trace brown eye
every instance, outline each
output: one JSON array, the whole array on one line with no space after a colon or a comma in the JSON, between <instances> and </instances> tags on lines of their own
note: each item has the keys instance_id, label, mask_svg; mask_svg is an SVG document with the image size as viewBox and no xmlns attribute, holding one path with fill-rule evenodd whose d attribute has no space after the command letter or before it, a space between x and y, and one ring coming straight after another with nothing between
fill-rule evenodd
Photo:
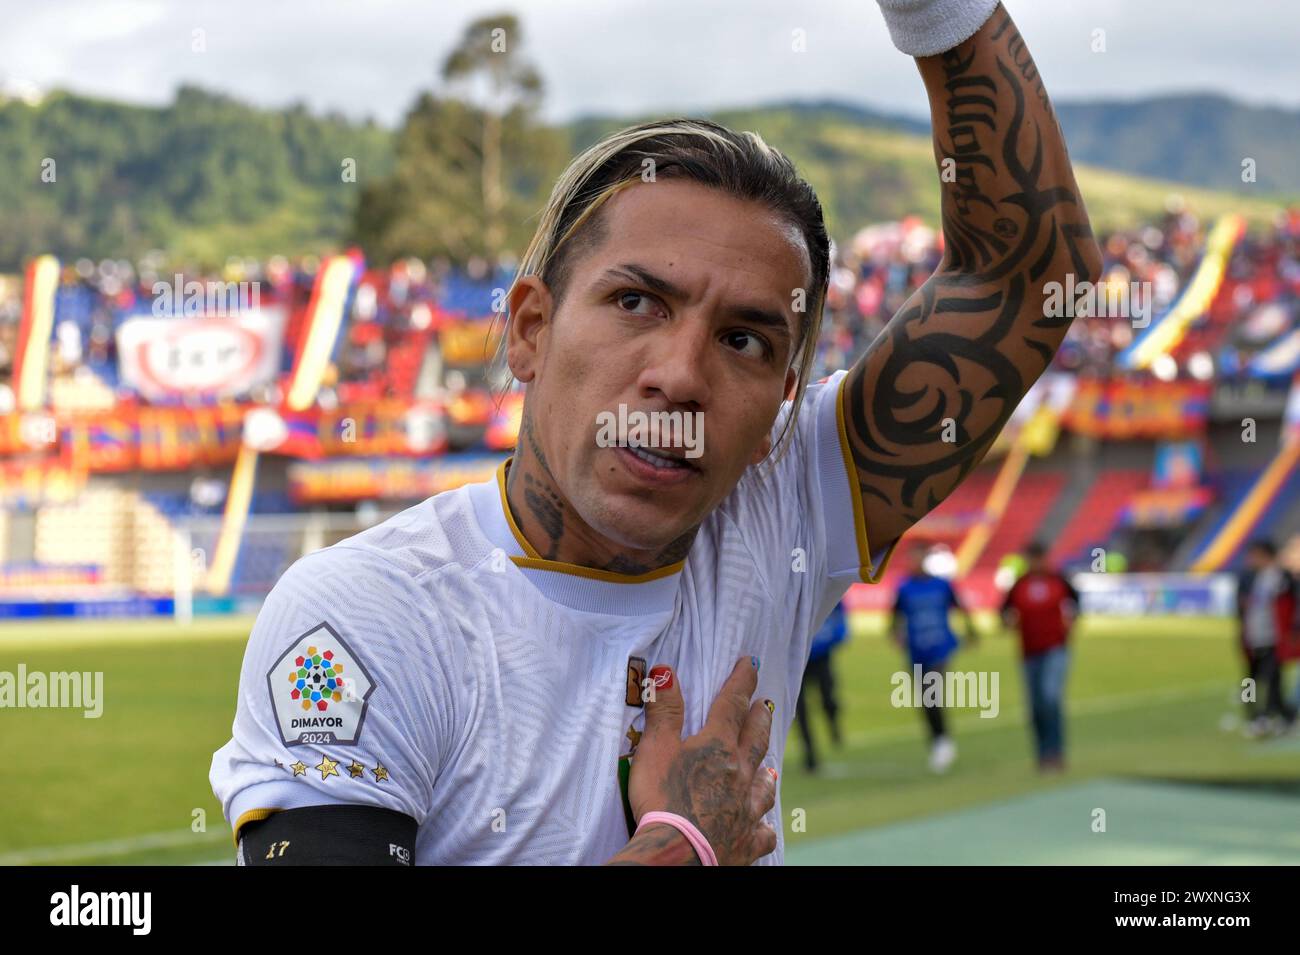
<instances>
[{"instance_id":1,"label":"brown eye","mask_svg":"<svg viewBox=\"0 0 1300 955\"><path fill-rule=\"evenodd\" d=\"M633 291L623 291L616 297L621 307L630 299L637 300L644 303L648 303L652 302L649 296L639 292ZM647 314L643 311L638 311L634 308L623 308L624 311L631 311L638 314Z\"/></svg>"},{"instance_id":2,"label":"brown eye","mask_svg":"<svg viewBox=\"0 0 1300 955\"><path fill-rule=\"evenodd\" d=\"M724 340L739 352L747 357L761 359L769 355L771 350L769 345L760 335L747 331L734 331L724 336Z\"/></svg>"}]
</instances>

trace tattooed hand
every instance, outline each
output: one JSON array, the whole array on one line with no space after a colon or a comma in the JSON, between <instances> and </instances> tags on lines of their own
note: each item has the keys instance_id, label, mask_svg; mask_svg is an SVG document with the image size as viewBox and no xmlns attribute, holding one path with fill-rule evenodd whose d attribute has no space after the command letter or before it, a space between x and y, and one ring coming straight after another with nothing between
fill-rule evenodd
<instances>
[{"instance_id":1,"label":"tattooed hand","mask_svg":"<svg viewBox=\"0 0 1300 955\"><path fill-rule=\"evenodd\" d=\"M721 865L747 865L775 850L778 841L774 830L761 819L776 804L776 774L760 766L769 746L772 712L765 700L749 704L757 683L756 670L748 657L739 661L714 702L701 732L682 741L684 701L674 673L668 685L656 686L656 700L647 703L646 727L633 760L629 784L629 799L636 819L651 811L668 811L690 820L709 841ZM685 837L669 825L652 825L641 831L610 864L699 864Z\"/></svg>"}]
</instances>

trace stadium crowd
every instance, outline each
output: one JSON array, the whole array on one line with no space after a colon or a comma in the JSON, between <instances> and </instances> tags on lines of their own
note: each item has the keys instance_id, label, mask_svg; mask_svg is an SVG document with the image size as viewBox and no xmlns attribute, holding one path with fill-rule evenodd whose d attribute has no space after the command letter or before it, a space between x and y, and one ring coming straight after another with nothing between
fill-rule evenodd
<instances>
[{"instance_id":1,"label":"stadium crowd","mask_svg":"<svg viewBox=\"0 0 1300 955\"><path fill-rule=\"evenodd\" d=\"M494 270L481 259L456 268L447 260L408 259L366 270L352 302L348 332L338 354L340 382L370 382L382 391L392 385L382 380L392 348L450 318L487 319L512 276L509 262ZM1300 210L1297 206L1260 234L1247 234L1235 245L1225 278L1232 294L1218 296L1215 309L1193 325L1184 361L1173 369L1155 368L1157 376L1210 378L1246 370L1248 355L1268 348L1293 330L1300 305ZM846 243L836 243L817 362L818 375L846 366L874 340L889 319L932 272L942 257L942 235L916 218L864 227ZM57 375L83 366L109 382L116 383L116 330L130 316L152 312L156 283L172 284L171 268L157 252L135 263L125 260L78 260L64 266L59 292L52 368ZM1205 222L1173 203L1161 222L1101 235L1106 281L1138 288L1156 316L1170 307L1197 267L1205 236ZM285 306L291 316L282 344L288 361L296 344L296 321L307 304L321 260L312 256L293 261L275 255L267 259L230 259L220 271L185 273L184 282L257 283L261 305ZM1053 363L1057 369L1100 379L1124 373L1115 360L1140 331L1130 322L1087 316L1077 319ZM0 379L11 370L21 307L20 283L9 283L0 298Z\"/></svg>"},{"instance_id":2,"label":"stadium crowd","mask_svg":"<svg viewBox=\"0 0 1300 955\"><path fill-rule=\"evenodd\" d=\"M1264 232L1246 234L1234 247L1225 278L1231 294L1219 296L1211 313L1195 323L1182 353L1187 359L1173 367L1159 366L1152 373L1167 380L1187 376L1208 379L1246 370L1244 357L1272 346L1295 327L1300 306L1300 206L1287 211ZM821 373L844 366L874 340L889 319L934 270L942 256L942 236L916 218L865 227L846 245L836 245L819 359ZM1205 240L1206 224L1175 200L1161 222L1101 235L1106 282L1135 288L1149 299L1150 313L1159 316L1176 300L1196 269ZM1133 343L1139 327L1105 316L1077 318L1052 364L1056 369L1096 378L1131 374L1115 364L1117 356ZM1232 335L1263 309L1265 320L1257 334Z\"/></svg>"}]
</instances>

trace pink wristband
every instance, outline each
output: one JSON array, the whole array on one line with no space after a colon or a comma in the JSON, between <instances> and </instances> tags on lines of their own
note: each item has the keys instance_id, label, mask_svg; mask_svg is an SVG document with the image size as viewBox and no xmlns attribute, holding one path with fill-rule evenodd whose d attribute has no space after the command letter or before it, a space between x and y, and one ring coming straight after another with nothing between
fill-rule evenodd
<instances>
[{"instance_id":1,"label":"pink wristband","mask_svg":"<svg viewBox=\"0 0 1300 955\"><path fill-rule=\"evenodd\" d=\"M704 866L718 866L717 858L706 838L690 821L679 815L661 811L652 811L644 814L639 821L636 832L651 824L666 824L678 829L691 845Z\"/></svg>"}]
</instances>

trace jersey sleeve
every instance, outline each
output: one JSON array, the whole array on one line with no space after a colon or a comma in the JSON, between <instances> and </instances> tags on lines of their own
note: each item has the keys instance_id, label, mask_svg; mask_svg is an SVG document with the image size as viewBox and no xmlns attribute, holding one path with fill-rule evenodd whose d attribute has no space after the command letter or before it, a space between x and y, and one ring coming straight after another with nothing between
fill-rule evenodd
<instances>
[{"instance_id":1,"label":"jersey sleeve","mask_svg":"<svg viewBox=\"0 0 1300 955\"><path fill-rule=\"evenodd\" d=\"M866 522L843 411L842 390L846 387L847 371L840 370L820 382L810 386L805 396L806 407L801 411L800 430L812 453L807 455L812 471L808 476L809 486L824 524L828 576L850 582L878 583L898 542L873 542Z\"/></svg>"},{"instance_id":2,"label":"jersey sleeve","mask_svg":"<svg viewBox=\"0 0 1300 955\"><path fill-rule=\"evenodd\" d=\"M783 455L774 450L769 460L750 469L740 483L729 507L750 548L769 575L768 587L790 600L793 571L801 596L806 597L808 617L795 625L814 628L854 582L878 583L897 542L873 546L864 518L839 398L848 372L840 371L807 388ZM792 412L791 402L784 403L771 432L776 442Z\"/></svg>"},{"instance_id":3,"label":"jersey sleeve","mask_svg":"<svg viewBox=\"0 0 1300 955\"><path fill-rule=\"evenodd\" d=\"M878 583L898 542L873 543L867 526L848 439L841 398L848 372L840 370L807 388L785 456L777 463L768 490L790 501L803 501L807 518L802 532L824 555L824 576L844 582ZM784 403L772 433L776 439L792 411L790 402Z\"/></svg>"},{"instance_id":4,"label":"jersey sleeve","mask_svg":"<svg viewBox=\"0 0 1300 955\"><path fill-rule=\"evenodd\" d=\"M309 554L294 564L277 583L257 616L243 659L231 740L213 755L210 782L238 841L240 825L284 809L337 804L371 805L401 812L422 825L428 817L431 793L452 734L455 709L443 659L446 643L426 598L410 575L373 549L342 544Z\"/></svg>"}]
</instances>

